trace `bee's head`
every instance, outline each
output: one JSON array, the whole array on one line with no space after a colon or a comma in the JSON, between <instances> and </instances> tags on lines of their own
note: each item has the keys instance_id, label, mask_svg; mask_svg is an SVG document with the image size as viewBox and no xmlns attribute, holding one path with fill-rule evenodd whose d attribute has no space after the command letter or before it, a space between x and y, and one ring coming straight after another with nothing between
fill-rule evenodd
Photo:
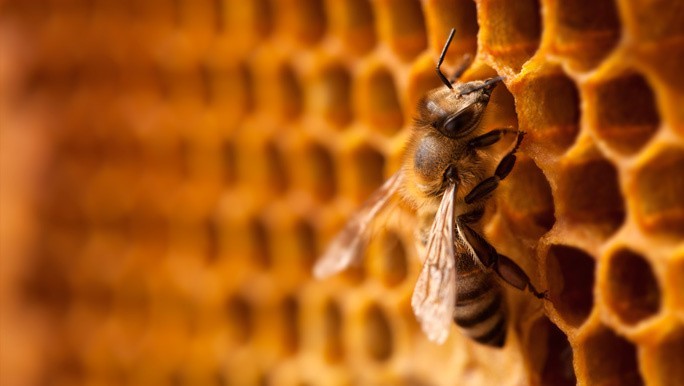
<instances>
[{"instance_id":1,"label":"bee's head","mask_svg":"<svg viewBox=\"0 0 684 386\"><path fill-rule=\"evenodd\" d=\"M446 137L456 139L463 137L471 133L478 125L488 103L492 92L496 85L502 80L501 76L482 81L473 81L457 85L453 89L439 88L428 94L420 103L418 122L430 126Z\"/></svg>"},{"instance_id":2,"label":"bee's head","mask_svg":"<svg viewBox=\"0 0 684 386\"><path fill-rule=\"evenodd\" d=\"M426 187L425 191L434 191L437 184L442 185L445 179L453 180L458 174L456 170L458 160L465 156L466 137L477 129L488 104L492 91L502 79L500 76L483 81L475 81L453 85L453 89L444 87L433 90L422 99L419 106L419 115L417 119L417 130L414 135L413 166L420 183Z\"/></svg>"}]
</instances>

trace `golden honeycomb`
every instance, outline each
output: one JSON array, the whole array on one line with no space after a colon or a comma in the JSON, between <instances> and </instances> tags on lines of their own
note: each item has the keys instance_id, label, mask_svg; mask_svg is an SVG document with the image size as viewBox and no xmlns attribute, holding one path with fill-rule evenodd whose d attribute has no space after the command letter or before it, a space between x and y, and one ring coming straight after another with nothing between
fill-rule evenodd
<instances>
[{"instance_id":1,"label":"golden honeycomb","mask_svg":"<svg viewBox=\"0 0 684 386\"><path fill-rule=\"evenodd\" d=\"M0 0L0 121L2 133L0 203L1 385L684 385L684 39L684 2L677 0L253 0L55 0L38 2ZM500 350L478 345L454 331L442 347L426 340L414 318L409 301L419 269L410 217L389 216L375 233L363 265L325 281L312 280L311 266L326 244L360 203L399 167L418 98L440 84L434 72L435 61L451 27L458 30L444 66L453 71L467 53L475 58L464 79L506 76L505 85L497 87L490 107L497 123L527 131L518 164L488 205L485 233L495 247L515 260L548 295L548 302L506 287L510 321L507 345Z\"/></svg>"}]
</instances>

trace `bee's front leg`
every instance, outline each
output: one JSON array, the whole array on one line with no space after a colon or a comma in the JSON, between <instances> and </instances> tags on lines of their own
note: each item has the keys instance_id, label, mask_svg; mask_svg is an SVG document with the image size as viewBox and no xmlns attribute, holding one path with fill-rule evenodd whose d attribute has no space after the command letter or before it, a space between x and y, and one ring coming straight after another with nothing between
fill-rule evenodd
<instances>
[{"instance_id":1,"label":"bee's front leg","mask_svg":"<svg viewBox=\"0 0 684 386\"><path fill-rule=\"evenodd\" d=\"M518 137L514 147L499 163L493 176L489 177L482 181L477 185L466 195L465 200L466 204L470 204L486 197L498 187L498 183L506 177L508 176L516 162L515 152L516 153L524 136L525 132L518 131Z\"/></svg>"}]
</instances>

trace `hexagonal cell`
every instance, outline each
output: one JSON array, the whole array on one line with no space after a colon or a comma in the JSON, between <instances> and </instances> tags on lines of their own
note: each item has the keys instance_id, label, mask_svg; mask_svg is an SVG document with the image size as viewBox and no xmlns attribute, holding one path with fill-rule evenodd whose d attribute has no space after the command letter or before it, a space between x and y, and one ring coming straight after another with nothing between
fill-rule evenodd
<instances>
[{"instance_id":1,"label":"hexagonal cell","mask_svg":"<svg viewBox=\"0 0 684 386\"><path fill-rule=\"evenodd\" d=\"M395 231L389 230L380 235L378 238L374 238L369 249L369 256L366 261L374 275L378 277L385 286L392 287L401 284L406 278L408 268L407 253L403 239Z\"/></svg>"},{"instance_id":2,"label":"hexagonal cell","mask_svg":"<svg viewBox=\"0 0 684 386\"><path fill-rule=\"evenodd\" d=\"M541 35L541 14L538 0L525 0L512 2L504 0L479 1L478 15L487 15L487 17L479 17L481 39L483 51L491 56L493 60L517 73L523 65L538 49Z\"/></svg>"},{"instance_id":3,"label":"hexagonal cell","mask_svg":"<svg viewBox=\"0 0 684 386\"><path fill-rule=\"evenodd\" d=\"M254 332L254 317L252 307L243 297L235 295L229 298L225 308L228 325L231 331L231 339L238 344L245 344L250 341Z\"/></svg>"},{"instance_id":4,"label":"hexagonal cell","mask_svg":"<svg viewBox=\"0 0 684 386\"><path fill-rule=\"evenodd\" d=\"M632 250L624 248L613 252L607 261L608 266L605 272L605 277L601 280L604 284L607 306L619 317L621 321L629 325L633 325L656 314L659 310L661 303L661 292L653 270L647 260Z\"/></svg>"},{"instance_id":5,"label":"hexagonal cell","mask_svg":"<svg viewBox=\"0 0 684 386\"><path fill-rule=\"evenodd\" d=\"M630 36L641 43L652 44L656 42L662 42L670 39L674 40L684 36L683 4L679 2L675 2L664 7L662 3L640 2L631 2L624 4L619 4L626 9L620 14L625 17L625 26L630 30Z\"/></svg>"},{"instance_id":6,"label":"hexagonal cell","mask_svg":"<svg viewBox=\"0 0 684 386\"><path fill-rule=\"evenodd\" d=\"M597 237L607 237L617 230L625 220L625 208L618 180L618 175L614 165L608 161L595 155L577 158L563 162L559 176L556 201L559 216L566 220L579 223L586 227L590 226Z\"/></svg>"},{"instance_id":7,"label":"hexagonal cell","mask_svg":"<svg viewBox=\"0 0 684 386\"><path fill-rule=\"evenodd\" d=\"M391 327L388 318L383 310L378 305L372 304L366 311L364 317L364 344L366 351L371 358L377 361L384 361L390 358L393 352L394 345Z\"/></svg>"},{"instance_id":8,"label":"hexagonal cell","mask_svg":"<svg viewBox=\"0 0 684 386\"><path fill-rule=\"evenodd\" d=\"M287 0L289 1L275 3L276 9L275 15L279 18L280 27L280 31L290 35L297 41L305 45L311 45L319 41L324 34L327 26L327 16L325 12L322 0Z\"/></svg>"},{"instance_id":9,"label":"hexagonal cell","mask_svg":"<svg viewBox=\"0 0 684 386\"><path fill-rule=\"evenodd\" d=\"M223 181L225 185L229 186L234 185L237 181L237 156L236 145L232 140L226 139L221 145L221 154L223 177Z\"/></svg>"},{"instance_id":10,"label":"hexagonal cell","mask_svg":"<svg viewBox=\"0 0 684 386\"><path fill-rule=\"evenodd\" d=\"M573 247L562 245L551 245L547 251L546 262L547 278L549 297L555 308L564 321L575 327L580 326L589 315L593 307L594 301L593 294L595 278L595 260L582 250Z\"/></svg>"},{"instance_id":11,"label":"hexagonal cell","mask_svg":"<svg viewBox=\"0 0 684 386\"><path fill-rule=\"evenodd\" d=\"M645 79L637 73L626 73L618 77L594 83L587 86L587 95L589 102L594 104L595 108L586 110L593 113L590 117L592 125L599 136L609 146L619 152L626 154L632 154L641 149L656 132L660 125L660 118L656 106L653 92Z\"/></svg>"},{"instance_id":12,"label":"hexagonal cell","mask_svg":"<svg viewBox=\"0 0 684 386\"><path fill-rule=\"evenodd\" d=\"M206 87L211 98L212 104L220 110L222 117L229 117L235 122L254 107L254 90L253 77L249 68L243 62L235 65L222 66L217 64L208 66L207 69Z\"/></svg>"},{"instance_id":13,"label":"hexagonal cell","mask_svg":"<svg viewBox=\"0 0 684 386\"><path fill-rule=\"evenodd\" d=\"M340 308L334 301L330 300L324 307L324 332L325 336L324 349L324 357L330 362L336 362L341 360L344 355L344 347L342 339L342 314Z\"/></svg>"},{"instance_id":14,"label":"hexagonal cell","mask_svg":"<svg viewBox=\"0 0 684 386\"><path fill-rule=\"evenodd\" d=\"M645 231L665 234L680 237L684 234L684 196L680 193L684 191L684 150L674 147L665 147L652 156L640 163L637 169L630 189L633 193L632 204L636 210L636 216L639 224Z\"/></svg>"},{"instance_id":15,"label":"hexagonal cell","mask_svg":"<svg viewBox=\"0 0 684 386\"><path fill-rule=\"evenodd\" d=\"M259 108L274 113L279 117L286 120L291 120L297 118L302 111L303 101L302 103L303 95L299 80L293 69L288 64L282 63L275 68L275 71L261 72L258 77L254 78L254 90L257 90L256 100Z\"/></svg>"},{"instance_id":16,"label":"hexagonal cell","mask_svg":"<svg viewBox=\"0 0 684 386\"><path fill-rule=\"evenodd\" d=\"M309 222L303 221L299 221L295 224L294 229L295 238L300 254L300 261L305 272L311 273L315 260L320 255L316 244L316 233L314 227Z\"/></svg>"},{"instance_id":17,"label":"hexagonal cell","mask_svg":"<svg viewBox=\"0 0 684 386\"><path fill-rule=\"evenodd\" d=\"M403 126L403 114L392 74L385 68L378 66L371 69L368 73L364 75L355 91L355 108L364 121L368 123L373 129L384 134L390 135L395 133Z\"/></svg>"},{"instance_id":18,"label":"hexagonal cell","mask_svg":"<svg viewBox=\"0 0 684 386\"><path fill-rule=\"evenodd\" d=\"M272 252L270 246L270 242L267 229L264 223L259 219L253 219L248 226L248 232L251 254L250 259L258 266L262 268L269 268L272 264Z\"/></svg>"},{"instance_id":19,"label":"hexagonal cell","mask_svg":"<svg viewBox=\"0 0 684 386\"><path fill-rule=\"evenodd\" d=\"M382 39L386 41L394 53L400 58L407 61L412 59L426 48L427 43L424 18L420 1L416 0L383 0L375 2L379 20L380 32Z\"/></svg>"},{"instance_id":20,"label":"hexagonal cell","mask_svg":"<svg viewBox=\"0 0 684 386\"><path fill-rule=\"evenodd\" d=\"M535 322L530 329L530 334L527 338L527 344L529 352L529 356L539 381L539 385L558 386L566 386L576 385L577 381L573 366L573 352L566 335L546 317L542 317Z\"/></svg>"},{"instance_id":21,"label":"hexagonal cell","mask_svg":"<svg viewBox=\"0 0 684 386\"><path fill-rule=\"evenodd\" d=\"M341 2L328 2L328 14L336 16L331 18L330 23L331 29L342 39L345 49L349 52L355 55L360 55L366 53L376 45L375 24L373 9L369 0L349 0Z\"/></svg>"},{"instance_id":22,"label":"hexagonal cell","mask_svg":"<svg viewBox=\"0 0 684 386\"><path fill-rule=\"evenodd\" d=\"M648 357L653 359L649 359L655 369L655 374L651 373L649 377L655 376L657 380L657 384L668 385L680 385L684 384L684 367L681 366L681 358L684 358L684 327L678 325L673 331L668 334L652 351L650 350Z\"/></svg>"},{"instance_id":23,"label":"hexagonal cell","mask_svg":"<svg viewBox=\"0 0 684 386\"><path fill-rule=\"evenodd\" d=\"M349 72L342 65L334 64L323 68L310 85L307 91L307 103L310 110L316 114L320 114L326 121L337 127L342 127L348 124L352 119L350 98L351 88L351 78Z\"/></svg>"},{"instance_id":24,"label":"hexagonal cell","mask_svg":"<svg viewBox=\"0 0 684 386\"><path fill-rule=\"evenodd\" d=\"M531 238L537 239L550 230L555 223L554 204L550 184L543 173L532 159L521 155L518 159L512 172L498 188L500 200L500 204L506 208L506 213L515 222L514 232L519 235Z\"/></svg>"},{"instance_id":25,"label":"hexagonal cell","mask_svg":"<svg viewBox=\"0 0 684 386\"><path fill-rule=\"evenodd\" d=\"M206 250L205 254L208 262L211 263L217 260L222 252L220 243L221 241L219 226L215 218L211 217L205 219L203 224L205 237L206 241Z\"/></svg>"},{"instance_id":26,"label":"hexagonal cell","mask_svg":"<svg viewBox=\"0 0 684 386\"><path fill-rule=\"evenodd\" d=\"M552 48L554 52L568 59L571 66L582 71L590 70L600 63L611 51L619 40L621 29L619 17L614 0L602 0L598 1L582 0L583 1L563 2L553 3L556 7L553 13L557 27Z\"/></svg>"},{"instance_id":27,"label":"hexagonal cell","mask_svg":"<svg viewBox=\"0 0 684 386\"><path fill-rule=\"evenodd\" d=\"M477 21L477 15L475 2L467 0L430 0L424 2L425 12L427 19L429 31L430 47L436 58L441 52L451 28L455 28L456 32L445 59L447 63L459 63L463 54L470 53L473 58L477 47L477 35L479 28Z\"/></svg>"},{"instance_id":28,"label":"hexagonal cell","mask_svg":"<svg viewBox=\"0 0 684 386\"><path fill-rule=\"evenodd\" d=\"M586 336L583 343L578 344L577 357L577 365L578 371L586 374L585 383L595 385L615 385L628 386L645 384L639 372L635 346L617 335L611 330L603 326L600 326Z\"/></svg>"},{"instance_id":29,"label":"hexagonal cell","mask_svg":"<svg viewBox=\"0 0 684 386\"><path fill-rule=\"evenodd\" d=\"M364 200L384 182L384 176L385 160L383 155L376 150L366 145L361 145L350 153L347 160L337 167L344 167L337 174L346 178L346 187L352 195L359 201Z\"/></svg>"},{"instance_id":30,"label":"hexagonal cell","mask_svg":"<svg viewBox=\"0 0 684 386\"><path fill-rule=\"evenodd\" d=\"M289 296L284 299L281 305L283 333L283 342L286 353L293 354L299 349L300 341L300 309L299 304L296 298L292 296Z\"/></svg>"},{"instance_id":31,"label":"hexagonal cell","mask_svg":"<svg viewBox=\"0 0 684 386\"><path fill-rule=\"evenodd\" d=\"M329 149L317 143L311 143L304 148L302 165L298 166L298 173L301 173L302 179L300 186L312 193L314 196L323 201L327 201L333 198L337 192L337 179L334 158Z\"/></svg>"},{"instance_id":32,"label":"hexagonal cell","mask_svg":"<svg viewBox=\"0 0 684 386\"><path fill-rule=\"evenodd\" d=\"M555 70L533 77L529 77L520 84L516 84L512 90L516 97L516 106L520 128L528 133L525 143L541 157L550 152L556 154L564 151L574 143L579 132L580 112L580 103L578 91L574 82L560 71Z\"/></svg>"},{"instance_id":33,"label":"hexagonal cell","mask_svg":"<svg viewBox=\"0 0 684 386\"><path fill-rule=\"evenodd\" d=\"M290 186L290 181L285 161L286 157L283 152L277 144L273 142L267 142L264 149L265 153L267 170L270 188L277 193L283 193Z\"/></svg>"}]
</instances>

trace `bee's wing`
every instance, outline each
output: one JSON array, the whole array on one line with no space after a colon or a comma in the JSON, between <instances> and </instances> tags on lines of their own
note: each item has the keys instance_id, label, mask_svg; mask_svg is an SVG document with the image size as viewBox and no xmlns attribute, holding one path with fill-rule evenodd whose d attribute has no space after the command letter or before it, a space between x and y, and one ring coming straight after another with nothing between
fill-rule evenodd
<instances>
[{"instance_id":1,"label":"bee's wing","mask_svg":"<svg viewBox=\"0 0 684 386\"><path fill-rule=\"evenodd\" d=\"M328 248L315 265L313 272L316 278L325 278L341 271L359 261L368 241L370 230L371 222L386 205L399 189L403 177L400 171L391 177L377 190L373 194L350 220L330 244Z\"/></svg>"},{"instance_id":2,"label":"bee's wing","mask_svg":"<svg viewBox=\"0 0 684 386\"><path fill-rule=\"evenodd\" d=\"M453 322L453 312L456 300L456 273L454 251L454 204L455 184L450 184L444 194L429 234L424 264L414 290L411 303L414 312L424 332L430 340L440 344L444 342L448 336L450 328Z\"/></svg>"}]
</instances>

